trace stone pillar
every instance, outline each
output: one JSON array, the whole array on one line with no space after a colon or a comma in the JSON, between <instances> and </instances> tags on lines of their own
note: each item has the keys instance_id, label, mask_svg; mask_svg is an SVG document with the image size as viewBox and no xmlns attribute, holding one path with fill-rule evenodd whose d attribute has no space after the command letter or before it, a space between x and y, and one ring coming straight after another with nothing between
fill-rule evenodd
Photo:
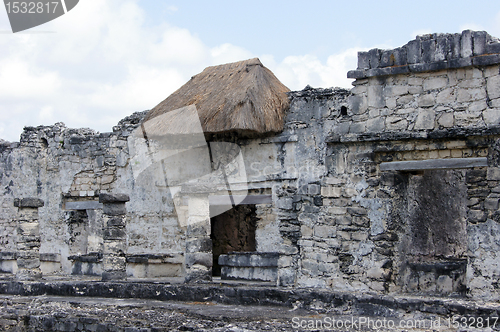
<instances>
[{"instance_id":1,"label":"stone pillar","mask_svg":"<svg viewBox=\"0 0 500 332\"><path fill-rule=\"evenodd\" d=\"M212 280L212 267L213 263L212 248L212 241L210 237L211 230L210 219L209 201L207 195L190 195L188 205L189 215L186 236L186 273L185 282L200 282Z\"/></svg>"},{"instance_id":2,"label":"stone pillar","mask_svg":"<svg viewBox=\"0 0 500 332\"><path fill-rule=\"evenodd\" d=\"M104 242L103 257L103 268L102 281L113 280L126 280L126 254L127 250L126 239L126 208L125 203L130 200L128 195L124 194L99 194L99 202L103 204L103 238Z\"/></svg>"},{"instance_id":3,"label":"stone pillar","mask_svg":"<svg viewBox=\"0 0 500 332\"><path fill-rule=\"evenodd\" d=\"M43 200L36 198L25 198L21 199L17 198L14 201L14 206L18 208L18 215L17 219L18 223L17 232L17 261L18 269L15 277L20 280L34 280L42 278L42 273L40 267L40 242L39 221L38 208L44 206Z\"/></svg>"}]
</instances>

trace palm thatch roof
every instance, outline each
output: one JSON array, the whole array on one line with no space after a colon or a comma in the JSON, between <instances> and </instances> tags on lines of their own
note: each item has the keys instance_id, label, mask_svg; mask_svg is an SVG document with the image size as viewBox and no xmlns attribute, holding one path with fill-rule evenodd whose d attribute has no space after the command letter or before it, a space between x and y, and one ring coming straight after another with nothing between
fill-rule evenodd
<instances>
[{"instance_id":1,"label":"palm thatch roof","mask_svg":"<svg viewBox=\"0 0 500 332\"><path fill-rule=\"evenodd\" d=\"M160 115L191 105L195 105L197 109L202 128L205 133L220 133L232 131L244 131L260 133L278 132L283 129L285 113L289 107L289 100L287 94L290 90L280 82L270 70L263 66L258 57L250 60L209 67L194 77L148 113L144 121L150 120Z\"/></svg>"}]
</instances>

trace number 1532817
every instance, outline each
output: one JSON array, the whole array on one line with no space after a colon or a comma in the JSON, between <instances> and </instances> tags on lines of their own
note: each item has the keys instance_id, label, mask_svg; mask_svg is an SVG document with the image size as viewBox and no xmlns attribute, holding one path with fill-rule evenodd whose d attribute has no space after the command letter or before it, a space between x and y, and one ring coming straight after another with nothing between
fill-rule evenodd
<instances>
[{"instance_id":1,"label":"number 1532817","mask_svg":"<svg viewBox=\"0 0 500 332\"><path fill-rule=\"evenodd\" d=\"M46 2L48 3L40 2L6 2L5 4L8 14L15 13L13 14L21 13L23 14L27 13L34 14L51 13L55 13L59 2Z\"/></svg>"}]
</instances>

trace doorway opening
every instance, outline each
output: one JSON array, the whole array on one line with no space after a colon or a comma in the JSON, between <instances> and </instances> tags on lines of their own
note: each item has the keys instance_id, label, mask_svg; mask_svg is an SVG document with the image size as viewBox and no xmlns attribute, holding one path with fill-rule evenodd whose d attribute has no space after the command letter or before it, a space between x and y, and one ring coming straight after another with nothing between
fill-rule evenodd
<instances>
[{"instance_id":1,"label":"doorway opening","mask_svg":"<svg viewBox=\"0 0 500 332\"><path fill-rule=\"evenodd\" d=\"M248 205L236 205L231 209L221 214L211 218L211 232L213 261L212 276L221 276L221 267L218 263L219 255L226 254L233 252L256 252L256 241L255 237L257 224L256 204L250 204Z\"/></svg>"},{"instance_id":2,"label":"doorway opening","mask_svg":"<svg viewBox=\"0 0 500 332\"><path fill-rule=\"evenodd\" d=\"M465 180L465 170L427 170L419 172L405 173L405 185L402 189L399 214L402 225L400 267L401 285L405 292L438 295L462 294L465 290L465 276L467 261L467 235L466 231L467 213L467 188Z\"/></svg>"}]
</instances>

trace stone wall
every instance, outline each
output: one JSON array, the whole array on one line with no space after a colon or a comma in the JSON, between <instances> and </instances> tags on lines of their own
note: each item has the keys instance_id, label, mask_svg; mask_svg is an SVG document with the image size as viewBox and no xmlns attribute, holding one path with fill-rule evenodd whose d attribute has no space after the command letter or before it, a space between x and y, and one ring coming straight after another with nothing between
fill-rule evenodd
<instances>
[{"instance_id":1,"label":"stone wall","mask_svg":"<svg viewBox=\"0 0 500 332\"><path fill-rule=\"evenodd\" d=\"M138 112L120 122L111 133L97 133L89 129L70 129L59 123L52 126L26 127L19 143L3 143L0 152L0 179L4 192L0 199L2 208L0 223L0 241L4 252L15 252L15 212L13 204L14 197L40 197L47 203L40 210L41 246L41 256L51 260L42 261L42 270L48 273L97 273L101 271L103 243L102 206L97 200L100 193L128 192L132 194L133 201L129 203L129 213L127 227L129 254L170 254L166 264L182 265L184 248L183 231L179 225L172 204L168 205L169 195L154 186L132 189L134 185L129 163L128 137L144 117L145 112ZM75 218L75 215L85 215L85 218Z\"/></svg>"},{"instance_id":2,"label":"stone wall","mask_svg":"<svg viewBox=\"0 0 500 332\"><path fill-rule=\"evenodd\" d=\"M0 246L2 250L2 269L15 268L15 220L14 197L39 197L46 203L40 210L42 272L100 274L103 270L104 219L98 194L127 194L126 237L126 270L129 277L183 276L188 280L209 279L213 263L210 220L214 209L222 213L232 207L224 198L239 199L239 203L255 205L255 251L278 256L277 284L282 286L317 287L343 291L420 294L498 299L499 253L500 146L500 42L486 33L465 31L460 34L438 34L421 36L396 50L373 50L359 54L358 68L348 74L354 81L352 90L307 88L289 94L291 104L281 133L250 137L237 133L202 137L208 144L188 150L182 163L190 177L205 171L202 177L167 185L168 161L160 140L143 137L140 125L145 113L137 113L123 120L109 133L100 134L86 129L69 129L60 124L48 127L26 128L19 143L0 142L0 181L4 192L0 199ZM194 162L210 149L211 157L207 168Z\"/></svg>"},{"instance_id":3,"label":"stone wall","mask_svg":"<svg viewBox=\"0 0 500 332\"><path fill-rule=\"evenodd\" d=\"M399 49L386 51L374 50L359 55L359 68L348 75L356 79L346 116L339 118L330 136L327 156L328 176L323 179L322 186L332 229L336 231L338 264L337 275L328 281L319 281L311 277L311 283L318 285L329 282L334 289L416 293L437 295L468 294L476 297L499 298L496 281L499 271L497 265L492 263L496 256L498 237L491 227L495 228L499 197L496 192L497 152L500 116L499 99L500 80L498 41L485 33L466 32L455 35L428 35L420 37ZM410 51L416 44L420 56L410 62ZM312 267L316 270L329 261L322 260ZM451 45L453 40L457 42L459 53ZM308 228L307 232L313 240L315 234ZM416 165L416 169L403 169L410 165ZM441 168L450 170L439 174Z\"/></svg>"}]
</instances>

